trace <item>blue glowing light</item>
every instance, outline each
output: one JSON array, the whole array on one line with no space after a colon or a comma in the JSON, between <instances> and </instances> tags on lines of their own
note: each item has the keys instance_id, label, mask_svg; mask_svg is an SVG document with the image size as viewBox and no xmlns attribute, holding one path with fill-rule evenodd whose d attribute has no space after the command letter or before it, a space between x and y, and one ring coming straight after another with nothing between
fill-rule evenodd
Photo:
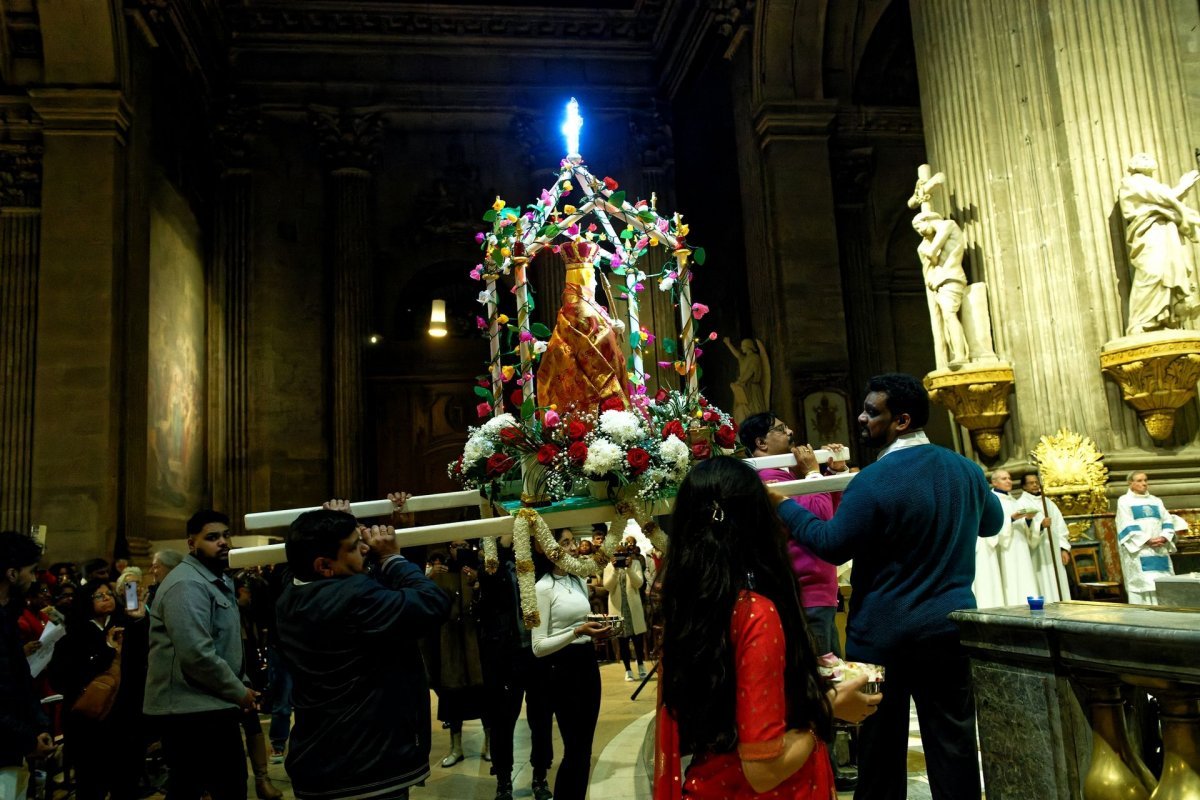
<instances>
[{"instance_id":1,"label":"blue glowing light","mask_svg":"<svg viewBox=\"0 0 1200 800\"><path fill-rule=\"evenodd\" d=\"M566 118L562 126L561 130L566 140L567 156L579 156L579 135L584 120L578 113L579 107L576 99L572 97L570 101L566 106Z\"/></svg>"}]
</instances>

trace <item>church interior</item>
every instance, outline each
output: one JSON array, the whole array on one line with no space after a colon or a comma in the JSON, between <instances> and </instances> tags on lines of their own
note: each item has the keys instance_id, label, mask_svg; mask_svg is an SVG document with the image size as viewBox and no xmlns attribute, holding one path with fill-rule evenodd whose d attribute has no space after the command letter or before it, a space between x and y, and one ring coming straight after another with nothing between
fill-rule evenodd
<instances>
[{"instance_id":1,"label":"church interior","mask_svg":"<svg viewBox=\"0 0 1200 800\"><path fill-rule=\"evenodd\" d=\"M900 371L924 378L934 400L929 439L1014 478L1037 472L1070 523L1070 596L1084 602L1032 621L1028 609L977 613L961 622L983 677L979 740L988 797L1148 797L1134 751L1156 737L1123 721L1125 699L1150 693L1165 716L1157 761L1200 770L1200 674L1195 617L1124 605L1115 504L1137 472L1183 521L1173 556L1179 606L1199 606L1200 490L1200 326L1195 313L1200 194L1179 193L1181 235L1170 256L1183 279L1167 301L1148 300L1122 188L1134 155L1149 154L1166 189L1200 161L1200 6L1173 0L604 0L0 0L0 528L45 526L46 562L126 555L146 563L159 542L182 540L184 523L200 507L244 513L313 506L329 498L374 499L399 490L421 495L459 490L445 469L463 450L490 354L479 327L478 234L495 199L526 203L554 182L567 151L560 131L566 102L575 97L584 120L578 150L595 177L611 177L627 195L681 213L706 258L692 267L691 297L707 307L697 381L707 399L729 412L772 410L802 442L847 444L854 467L871 463L855 424L869 376ZM678 388L674 297L649 281L640 306L642 329L661 334L642 349L648 388ZM560 254L546 252L529 268L534 320L552 328L563 281ZM950 312L930 278L943 225L959 244ZM1003 734L1017 723L1054 743L1042 753ZM668 255L651 247L645 270L660 269ZM444 336L429 334L434 310L444 311ZM608 299L619 315L629 303L619 292ZM455 522L461 512L440 511L430 521ZM1141 794L1110 793L1137 780Z\"/></svg>"}]
</instances>

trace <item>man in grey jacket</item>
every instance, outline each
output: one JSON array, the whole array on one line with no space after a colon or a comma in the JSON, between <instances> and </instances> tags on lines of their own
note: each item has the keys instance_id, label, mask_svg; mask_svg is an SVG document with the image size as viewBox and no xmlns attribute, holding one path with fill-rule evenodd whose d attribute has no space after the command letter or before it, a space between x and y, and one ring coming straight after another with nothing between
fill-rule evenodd
<instances>
[{"instance_id":1,"label":"man in grey jacket","mask_svg":"<svg viewBox=\"0 0 1200 800\"><path fill-rule=\"evenodd\" d=\"M240 714L254 706L255 692L248 687L237 602L232 580L226 574L231 539L228 516L207 510L195 513L186 525L190 552L159 586L151 613L149 662L143 712L158 719L169 773L168 794L173 800L198 800L206 790L213 800L245 800L247 796L247 772L240 727Z\"/></svg>"}]
</instances>

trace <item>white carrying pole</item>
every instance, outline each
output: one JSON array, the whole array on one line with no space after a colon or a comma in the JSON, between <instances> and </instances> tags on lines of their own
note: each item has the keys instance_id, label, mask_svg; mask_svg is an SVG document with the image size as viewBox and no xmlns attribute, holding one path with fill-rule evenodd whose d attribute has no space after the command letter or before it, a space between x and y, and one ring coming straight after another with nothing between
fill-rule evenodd
<instances>
[{"instance_id":1,"label":"white carrying pole","mask_svg":"<svg viewBox=\"0 0 1200 800\"><path fill-rule=\"evenodd\" d=\"M511 535L514 517L507 516L417 527L397 531L397 542L402 547L429 545L460 539ZM618 512L611 503L583 508L557 511L549 510L541 514L551 529L582 526L598 522L608 522L617 518ZM856 473L845 473L835 476L770 484L770 490L789 496L795 496L844 490ZM267 564L282 563L286 560L285 545L276 544L245 548L236 548L230 552L230 566L236 568ZM668 514L673 510L674 497L657 500L647 512L652 516ZM473 491L411 498L404 511L412 511L414 502L435 497L450 498L455 495L471 495L471 506L478 502L479 494ZM307 509L288 512L265 512L271 514L298 514ZM372 501L372 504L385 503L390 507L390 501ZM351 504L352 510L357 506L369 504ZM418 510L431 510L425 506ZM437 506L443 508L456 506Z\"/></svg>"},{"instance_id":2,"label":"white carrying pole","mask_svg":"<svg viewBox=\"0 0 1200 800\"><path fill-rule=\"evenodd\" d=\"M410 498L403 509L404 513L419 512L473 506L477 505L481 497L477 490L465 490L463 491L415 496ZM309 511L320 510L321 506L254 513L244 515L244 527L247 531L289 526L300 515ZM365 518L391 515L395 506L389 499L376 500L350 503L350 513L359 518Z\"/></svg>"}]
</instances>

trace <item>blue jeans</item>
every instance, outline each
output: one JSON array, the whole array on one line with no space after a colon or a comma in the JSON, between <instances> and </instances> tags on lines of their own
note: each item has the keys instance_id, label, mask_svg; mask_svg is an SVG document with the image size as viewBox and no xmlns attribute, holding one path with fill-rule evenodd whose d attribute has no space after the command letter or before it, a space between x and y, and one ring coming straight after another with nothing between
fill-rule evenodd
<instances>
[{"instance_id":1,"label":"blue jeans","mask_svg":"<svg viewBox=\"0 0 1200 800\"><path fill-rule=\"evenodd\" d=\"M268 679L271 690L271 720L269 730L269 738L273 748L279 750L284 750L290 734L292 707L292 678L282 658L275 647L267 647Z\"/></svg>"}]
</instances>

